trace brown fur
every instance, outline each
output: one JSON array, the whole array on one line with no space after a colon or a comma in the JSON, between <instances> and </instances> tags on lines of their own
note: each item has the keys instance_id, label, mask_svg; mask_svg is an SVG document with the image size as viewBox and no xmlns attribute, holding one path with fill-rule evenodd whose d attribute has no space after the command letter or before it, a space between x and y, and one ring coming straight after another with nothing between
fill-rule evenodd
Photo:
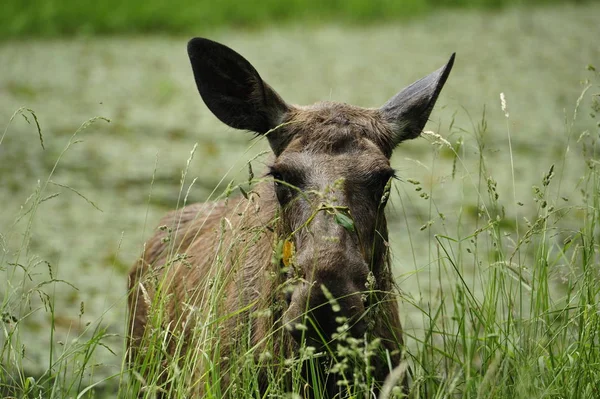
<instances>
[{"instance_id":1,"label":"brown fur","mask_svg":"<svg viewBox=\"0 0 600 399\"><path fill-rule=\"evenodd\" d=\"M170 328L173 336L180 337L189 345L193 345L188 335L193 328L189 308L181 305L206 306L206 282L217 273L223 274L223 301L220 308L224 316L251 304L244 317L232 317L229 324L249 322L251 314L270 308L273 316L254 319L252 345L259 346L272 331L281 329L284 307L281 290L286 278L280 271L281 267L271 262L277 238L287 229L275 219L279 207L271 181L261 183L249 197L214 203L194 204L168 214L160 223L173 231L162 229L147 242L142 258L135 264L129 275L130 343L133 357L137 354L149 317L149 304L155 301L157 286L161 286L162 296L169 296L163 326L174 323ZM274 163L281 162L287 156L307 153L324 157L333 157L334 162L354 172L371 170L389 166L389 162L378 146L365 133L378 129L385 133L387 126L382 120L377 120L377 111L359 109L340 104L322 104L316 107L304 109L297 108L286 126L295 137ZM370 336L382 338L395 366L399 363L402 339L397 304L393 294L393 282L384 241L387 237L384 214L376 215L377 208L371 214L361 215L351 209L358 229L364 224L374 227L375 218L379 217L378 233L365 230L362 251L365 262L371 263L378 290L387 294L378 295L378 319ZM273 342L274 355L290 356L298 345L286 331ZM236 325L223 331L221 351L222 357L228 357L228 346L240 338L241 332L236 336ZM326 263L333 277L349 271L335 270L339 265L332 261ZM223 270L215 270L215 259L217 255L227 256ZM233 244L241 246L238 251L215 250L220 241L220 248L228 248ZM342 227L334 224L335 234L348 235ZM384 379L388 371L382 364L379 380ZM326 178L325 183L331 184L339 174L335 170L333 178ZM306 217L300 212L289 219ZM185 259L175 260L178 254L185 254ZM321 251L323 256L328 257L326 249ZM350 112L336 115L342 109ZM360 223L365 218L370 219L369 223ZM347 190L360 191L359 186ZM315 184L314 189L324 189ZM228 364L221 364L222 371ZM203 375L200 368L196 375ZM362 283L361 291L367 290Z\"/></svg>"},{"instance_id":2,"label":"brown fur","mask_svg":"<svg viewBox=\"0 0 600 399\"><path fill-rule=\"evenodd\" d=\"M296 356L302 342L332 352L336 347L335 334L339 325L337 316L344 316L348 323L346 332L357 338L381 341L378 351L371 361L375 394L392 368L400 365L403 340L388 250L388 233L384 209L393 172L388 159L398 142L419 136L453 64L454 55L444 67L407 87L379 109L366 109L340 103L324 102L305 107L288 105L258 74L248 61L231 49L206 39L196 38L189 41L188 50L198 90L210 110L222 121L232 127L266 135L275 156L266 174L274 179L264 179L244 198L192 205L170 213L161 221L162 228L146 243L145 251L129 274L130 355L134 366L155 353L166 355L164 366L183 365L192 367L190 380L185 382L189 394L201 397L204 384L218 376L224 389L229 389L231 359L249 349L261 363L261 354L270 353L275 362ZM334 376L329 374L327 384L330 396L339 392ZM280 259L282 244L286 253L293 247L296 253ZM260 374L259 378L264 390L268 376ZM166 388L172 382L163 379ZM156 349L148 342L158 342ZM307 382L311 371L306 369Z\"/></svg>"}]
</instances>

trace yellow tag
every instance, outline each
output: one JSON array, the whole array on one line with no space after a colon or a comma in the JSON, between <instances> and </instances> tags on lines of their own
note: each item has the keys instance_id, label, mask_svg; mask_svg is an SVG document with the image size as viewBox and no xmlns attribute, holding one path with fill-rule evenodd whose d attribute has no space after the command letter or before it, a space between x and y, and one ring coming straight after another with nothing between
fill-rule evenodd
<instances>
[{"instance_id":1,"label":"yellow tag","mask_svg":"<svg viewBox=\"0 0 600 399\"><path fill-rule=\"evenodd\" d=\"M291 241L287 240L285 240L283 246L283 254L282 259L285 266L288 267L291 265L293 255L294 251L294 245Z\"/></svg>"}]
</instances>

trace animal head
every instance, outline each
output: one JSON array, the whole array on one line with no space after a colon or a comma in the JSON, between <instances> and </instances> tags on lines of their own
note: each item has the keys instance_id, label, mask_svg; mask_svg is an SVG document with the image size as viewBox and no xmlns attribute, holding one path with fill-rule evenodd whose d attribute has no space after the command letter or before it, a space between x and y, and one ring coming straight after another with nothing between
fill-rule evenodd
<instances>
[{"instance_id":1,"label":"animal head","mask_svg":"<svg viewBox=\"0 0 600 399\"><path fill-rule=\"evenodd\" d=\"M377 279L391 278L385 272L387 229L383 209L389 195L389 181L395 174L390 165L390 155L399 143L419 136L453 65L454 53L446 65L402 90L379 108L369 109L335 102L322 102L309 106L289 105L263 80L253 66L243 57L228 47L203 38L195 38L188 43L188 51L197 86L203 100L216 117L233 128L247 130L266 136L275 157L268 174L273 178L273 192L279 203L281 232L296 250L288 275L293 284L288 296L288 307L283 320L298 341L303 335L318 343L328 339L337 328L336 316L345 316L350 322L352 335L361 336L366 331L365 315L370 305L368 295L364 295L368 287L379 283L378 289L390 289Z\"/></svg>"}]
</instances>

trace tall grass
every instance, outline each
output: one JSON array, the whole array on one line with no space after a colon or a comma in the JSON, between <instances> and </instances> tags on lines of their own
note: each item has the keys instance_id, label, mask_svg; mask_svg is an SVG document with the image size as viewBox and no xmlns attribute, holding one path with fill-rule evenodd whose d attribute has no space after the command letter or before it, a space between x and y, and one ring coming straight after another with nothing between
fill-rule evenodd
<instances>
[{"instance_id":1,"label":"tall grass","mask_svg":"<svg viewBox=\"0 0 600 399\"><path fill-rule=\"evenodd\" d=\"M510 99L495 108L507 117L507 164L490 166L486 161L486 137L489 133L485 117L469 131L443 139L431 133L436 154L449 153L455 158L452 187L475 193L476 221L470 222L466 207L455 222L446 218L435 200L444 193L426 187L420 182L408 179L396 185L409 193L399 197L414 196L413 188L430 206L429 222L421 227L422 231L439 225L444 233L430 234L430 281L418 287L428 296L425 300L404 295L401 299L405 306L418 308L423 328L407 329L405 354L411 377L410 396L422 398L522 398L535 397L576 398L600 398L600 247L600 124L576 132L573 124L582 113L600 116L599 75L590 66L591 79L564 125L569 144L554 165L539 170L539 183L528 193L516 192L517 175L513 172L513 188L499 188L493 176L497 167L515 169L509 137L523 132L512 130L510 123ZM162 392L174 397L188 397L200 380L207 397L257 397L262 377L269 381L265 397L300 397L309 386L316 387L316 398L327 383L325 373L313 372L309 381L303 380L304 367L319 369L324 355L304 346L293 358L279 358L270 346L279 330L265 337L264 346L254 347L242 338L230 352L229 366L235 371L227 382L222 379L220 335L239 315L219 314L219 278L199 294L207 295L208 311L200 315L194 351L187 350L181 340L171 340L172 351L164 347L169 333L163 322L161 309L167 303L157 295L148 305L155 309L146 338L145 352L136 354L136 368L131 371L125 358L116 372L97 378L94 354L100 350L119 352L124 343L114 343L99 321L85 325L67 341L57 342L53 336L58 319L53 300L54 292L71 283L56 277L52 263L37 257L30 245L41 204L56 197L48 188L64 153L71 150L81 131L77 131L69 140L47 179L39 184L15 214L15 224L2 227L0 238L0 270L2 274L0 394L4 397L136 397L153 398ZM344 397L370 397L369 361L376 343L349 338L340 319L339 345L333 349L329 372L344 374L349 384ZM47 315L48 327L39 333L51 335L47 365L42 375L31 375L23 364L32 357L21 335L28 319L41 312ZM562 171L571 163L583 163L586 169L576 185L577 191L565 192ZM383 397L403 397L393 380L383 391ZM529 196L537 211L529 214L517 199ZM13 117L25 116L35 126L35 113L21 108ZM478 159L476 170L465 167L474 150ZM562 224L565 217L576 214L577 225ZM184 205L186 180L184 171L180 196ZM196 380L199 363L204 365L205 374ZM0 138L0 145L10 130L10 124ZM228 197L234 190L230 185L222 197ZM416 228L407 223L405 231L409 234ZM41 145L44 137L37 125ZM86 312L82 302L79 316Z\"/></svg>"},{"instance_id":2,"label":"tall grass","mask_svg":"<svg viewBox=\"0 0 600 399\"><path fill-rule=\"evenodd\" d=\"M442 138L440 146L449 146L456 158L456 174L464 184L477 186L477 220L475 230L459 223L455 232L444 227L447 233L435 235L432 257L440 287L448 286L442 280L453 280L452 289L438 292L427 308L421 308L424 328L423 333L410 337L416 341L416 350L408 352L414 363L414 381L411 390L419 397L455 397L510 398L535 397L592 398L600 396L599 302L600 296L599 215L600 183L599 164L600 124L578 133L572 129L582 100L593 86L587 82L572 115L565 123L568 145L562 158L545 170L540 170L540 183L532 187L531 200L538 205L535 215L525 215L515 194L501 199L493 174L493 168L487 165L484 146L487 127L484 119L474 129L475 148L479 155L479 170L459 170L466 151L462 137L453 147ZM577 184L578 192L565 193L561 188L562 169L570 162L582 162L588 167ZM571 212L580 215L578 226L568 227L561 224L562 219ZM430 218L445 226L445 217L437 213L433 196ZM592 116L598 115L598 93L592 95ZM465 270L470 267L476 272L474 285ZM502 111L510 117L502 94ZM507 122L507 142L510 147L510 126ZM505 148L510 154L510 168L513 161L511 148Z\"/></svg>"},{"instance_id":3,"label":"tall grass","mask_svg":"<svg viewBox=\"0 0 600 399\"><path fill-rule=\"evenodd\" d=\"M82 125L69 139L45 181L38 181L34 191L16 212L14 223L10 226L4 226L0 236L0 271L4 274L0 312L2 320L0 384L0 393L4 397L70 397L84 394L98 384L94 379L93 355L101 346L112 352L105 342L112 337L100 325L100 320L94 323L87 323L82 321L86 305L81 301L78 322L80 333L69 337L70 342L61 341L54 338L58 317L53 294L65 286L77 290L69 281L57 278L54 264L39 258L31 249L31 241L35 233L32 228L41 204L56 197L58 193L49 193L53 175L63 156L76 142L77 136L91 124L102 118L93 118ZM44 312L48 323L43 334L48 334L50 343L47 355L48 361L46 371L39 375L30 375L24 366L25 360L36 359L36 354L29 353L29 343L21 339L22 324ZM0 139L1 146L14 119L21 116L37 129L40 145L44 147L42 131L34 111L26 108L20 108L12 116ZM75 189L65 186L66 189L72 190L93 204Z\"/></svg>"}]
</instances>

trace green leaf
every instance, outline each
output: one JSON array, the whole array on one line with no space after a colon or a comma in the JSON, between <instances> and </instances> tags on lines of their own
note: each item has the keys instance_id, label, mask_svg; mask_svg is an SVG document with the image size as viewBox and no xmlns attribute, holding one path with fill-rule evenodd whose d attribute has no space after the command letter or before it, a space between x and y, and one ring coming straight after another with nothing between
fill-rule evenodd
<instances>
[{"instance_id":1,"label":"green leaf","mask_svg":"<svg viewBox=\"0 0 600 399\"><path fill-rule=\"evenodd\" d=\"M252 180L254 179L254 173L252 167L251 162L248 162L248 184L252 184Z\"/></svg>"},{"instance_id":2,"label":"green leaf","mask_svg":"<svg viewBox=\"0 0 600 399\"><path fill-rule=\"evenodd\" d=\"M355 231L354 223L351 217L343 213L337 212L336 212L334 216L334 219L336 223L343 227L347 230L351 232Z\"/></svg>"}]
</instances>

